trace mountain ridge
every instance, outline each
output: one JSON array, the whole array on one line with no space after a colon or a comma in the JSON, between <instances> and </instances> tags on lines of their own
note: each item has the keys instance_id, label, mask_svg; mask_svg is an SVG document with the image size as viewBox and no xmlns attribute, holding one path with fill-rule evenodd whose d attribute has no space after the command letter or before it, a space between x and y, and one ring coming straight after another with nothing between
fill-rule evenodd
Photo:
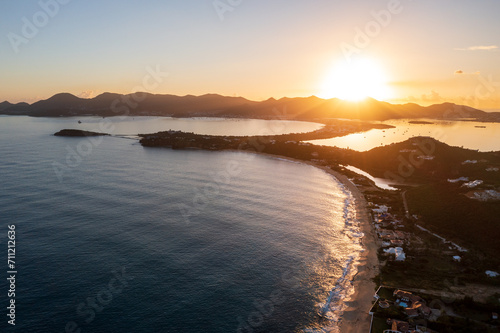
<instances>
[{"instance_id":1,"label":"mountain ridge","mask_svg":"<svg viewBox=\"0 0 500 333\"><path fill-rule=\"evenodd\" d=\"M102 117L126 115L137 116L158 116L191 117L195 116L252 118L302 120L314 120L319 121L334 118L356 119L371 121L381 121L393 119L412 119L419 118L461 120L473 120L487 122L500 122L500 112L487 112L470 107L451 103L436 104L425 107L414 103L400 104L394 104L369 98L359 102L344 101L336 98L324 99L315 96L303 97L285 97L278 99L270 98L263 101L252 101L242 97L230 97L211 93L198 96L190 95L180 96L168 94L153 94L141 92L126 95L108 92L103 93L93 98L81 98L71 94L62 92L54 95L48 99L29 104L24 102L13 104L6 101L0 104L0 114L7 115L21 115L49 117L93 115Z\"/></svg>"}]
</instances>

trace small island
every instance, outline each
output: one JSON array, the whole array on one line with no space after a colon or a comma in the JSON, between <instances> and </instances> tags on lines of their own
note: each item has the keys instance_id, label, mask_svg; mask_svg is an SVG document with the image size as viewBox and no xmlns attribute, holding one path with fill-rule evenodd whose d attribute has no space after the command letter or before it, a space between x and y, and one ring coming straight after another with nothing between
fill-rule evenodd
<instances>
[{"instance_id":1,"label":"small island","mask_svg":"<svg viewBox=\"0 0 500 333\"><path fill-rule=\"evenodd\" d=\"M56 136L80 137L97 136L107 136L110 134L82 130L74 129L63 129L54 134Z\"/></svg>"},{"instance_id":2,"label":"small island","mask_svg":"<svg viewBox=\"0 0 500 333\"><path fill-rule=\"evenodd\" d=\"M434 123L426 121L413 120L411 121L407 122L410 124L427 125L434 124Z\"/></svg>"}]
</instances>

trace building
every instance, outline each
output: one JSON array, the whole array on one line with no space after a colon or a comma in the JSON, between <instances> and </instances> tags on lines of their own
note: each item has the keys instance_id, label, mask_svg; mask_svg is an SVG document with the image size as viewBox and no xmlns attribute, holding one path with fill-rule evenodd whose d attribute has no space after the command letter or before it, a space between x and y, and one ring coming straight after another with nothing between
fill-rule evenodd
<instances>
[{"instance_id":1,"label":"building","mask_svg":"<svg viewBox=\"0 0 500 333\"><path fill-rule=\"evenodd\" d=\"M405 312L409 318L414 318L420 316L422 316L426 318L430 316L432 312L431 308L426 305L424 300L419 296L406 291L400 290L394 290L393 296L397 297L397 301L394 303L400 306L405 307Z\"/></svg>"},{"instance_id":2,"label":"building","mask_svg":"<svg viewBox=\"0 0 500 333\"><path fill-rule=\"evenodd\" d=\"M394 320L396 319L387 319L387 324L392 326L390 330L385 330L382 332L387 333L406 333L410 331L409 323L404 321Z\"/></svg>"},{"instance_id":3,"label":"building","mask_svg":"<svg viewBox=\"0 0 500 333\"><path fill-rule=\"evenodd\" d=\"M408 302L423 302L423 300L420 296L412 294L413 293L409 292L397 289L397 290L394 291L393 296L397 298L398 299Z\"/></svg>"},{"instance_id":4,"label":"building","mask_svg":"<svg viewBox=\"0 0 500 333\"><path fill-rule=\"evenodd\" d=\"M383 251L388 254L394 254L395 256L395 261L405 261L406 257L406 255L401 247L390 247L392 248L384 249Z\"/></svg>"}]
</instances>

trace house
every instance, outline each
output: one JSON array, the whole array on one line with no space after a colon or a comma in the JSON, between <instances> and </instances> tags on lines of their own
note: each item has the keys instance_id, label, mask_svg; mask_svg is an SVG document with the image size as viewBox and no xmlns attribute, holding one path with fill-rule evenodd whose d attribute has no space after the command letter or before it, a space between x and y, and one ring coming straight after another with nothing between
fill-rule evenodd
<instances>
[{"instance_id":1,"label":"house","mask_svg":"<svg viewBox=\"0 0 500 333\"><path fill-rule=\"evenodd\" d=\"M437 332L424 326L418 325L416 325L416 329L415 332L424 333L437 333Z\"/></svg>"},{"instance_id":2,"label":"house","mask_svg":"<svg viewBox=\"0 0 500 333\"><path fill-rule=\"evenodd\" d=\"M400 306L405 307L405 311L406 315L410 318L414 318L420 316L427 318L432 314L432 309L426 305L424 300L419 296L406 291L400 290L394 290L393 296L397 297L396 303Z\"/></svg>"},{"instance_id":3,"label":"house","mask_svg":"<svg viewBox=\"0 0 500 333\"><path fill-rule=\"evenodd\" d=\"M406 234L404 232L400 231L394 231L394 235L396 239L399 239L404 240L406 238Z\"/></svg>"},{"instance_id":4,"label":"house","mask_svg":"<svg viewBox=\"0 0 500 333\"><path fill-rule=\"evenodd\" d=\"M387 228L387 227L391 226L392 223L388 221L383 221L382 220L381 225L383 228Z\"/></svg>"},{"instance_id":5,"label":"house","mask_svg":"<svg viewBox=\"0 0 500 333\"><path fill-rule=\"evenodd\" d=\"M401 321L393 319L387 319L387 324L392 326L390 330L385 330L382 332L387 333L393 333L397 332L401 333L405 333L409 332L409 323L404 321Z\"/></svg>"},{"instance_id":6,"label":"house","mask_svg":"<svg viewBox=\"0 0 500 333\"><path fill-rule=\"evenodd\" d=\"M400 247L404 244L403 240L391 240L390 243L391 245Z\"/></svg>"},{"instance_id":7,"label":"house","mask_svg":"<svg viewBox=\"0 0 500 333\"><path fill-rule=\"evenodd\" d=\"M405 261L406 257L406 255L401 247L390 247L392 248L384 249L383 251L388 254L394 254L395 256L395 261Z\"/></svg>"},{"instance_id":8,"label":"house","mask_svg":"<svg viewBox=\"0 0 500 333\"><path fill-rule=\"evenodd\" d=\"M390 241L390 240L394 239L393 232L389 230L383 229L379 229L378 234L379 238L380 238L384 240Z\"/></svg>"},{"instance_id":9,"label":"house","mask_svg":"<svg viewBox=\"0 0 500 333\"><path fill-rule=\"evenodd\" d=\"M393 296L397 298L406 302L423 302L423 300L420 296L412 294L413 293L409 292L397 289L393 292Z\"/></svg>"},{"instance_id":10,"label":"house","mask_svg":"<svg viewBox=\"0 0 500 333\"><path fill-rule=\"evenodd\" d=\"M462 184L462 187L473 188L474 188L482 184L483 184L483 180L475 180L473 181L472 181Z\"/></svg>"},{"instance_id":11,"label":"house","mask_svg":"<svg viewBox=\"0 0 500 333\"><path fill-rule=\"evenodd\" d=\"M410 318L414 318L419 316L418 310L413 308L407 308L406 307L405 312L409 319Z\"/></svg>"},{"instance_id":12,"label":"house","mask_svg":"<svg viewBox=\"0 0 500 333\"><path fill-rule=\"evenodd\" d=\"M414 295L412 293L401 290L396 290L393 292L393 296L397 298L406 302L410 302L410 298Z\"/></svg>"},{"instance_id":13,"label":"house","mask_svg":"<svg viewBox=\"0 0 500 333\"><path fill-rule=\"evenodd\" d=\"M379 222L389 222L389 223L393 222L394 219L391 214L387 213L381 213L383 214L379 214L378 219Z\"/></svg>"},{"instance_id":14,"label":"house","mask_svg":"<svg viewBox=\"0 0 500 333\"><path fill-rule=\"evenodd\" d=\"M485 274L489 277L498 277L499 275L499 273L494 271L488 270L484 272L486 273Z\"/></svg>"},{"instance_id":15,"label":"house","mask_svg":"<svg viewBox=\"0 0 500 333\"><path fill-rule=\"evenodd\" d=\"M372 209L373 212L381 214L389 212L388 211L389 207L388 207L384 205L378 205L377 204L378 208Z\"/></svg>"},{"instance_id":16,"label":"house","mask_svg":"<svg viewBox=\"0 0 500 333\"><path fill-rule=\"evenodd\" d=\"M425 317L429 317L432 313L432 312L431 308L426 305L422 302L421 301L417 301L412 304L412 309L413 309L417 310L419 314Z\"/></svg>"},{"instance_id":17,"label":"house","mask_svg":"<svg viewBox=\"0 0 500 333\"><path fill-rule=\"evenodd\" d=\"M467 177L459 177L461 178L453 179L448 179L446 180L450 183L465 182L468 182L469 180L469 178Z\"/></svg>"}]
</instances>

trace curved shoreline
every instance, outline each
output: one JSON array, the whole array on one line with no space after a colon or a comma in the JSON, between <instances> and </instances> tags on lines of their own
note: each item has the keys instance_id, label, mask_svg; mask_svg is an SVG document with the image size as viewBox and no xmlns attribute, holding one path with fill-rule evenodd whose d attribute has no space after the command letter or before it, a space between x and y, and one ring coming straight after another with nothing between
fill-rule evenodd
<instances>
[{"instance_id":1,"label":"curved shoreline","mask_svg":"<svg viewBox=\"0 0 500 333\"><path fill-rule=\"evenodd\" d=\"M320 169L333 176L350 191L355 200L356 214L356 218L359 222L359 226L364 235L361 240L364 251L360 253L357 268L357 272L354 277L353 281L354 292L345 303L346 307L343 311L339 326L340 332L345 333L369 332L371 321L369 311L372 306L373 295L375 294L376 285L372 280L378 272L377 242L366 200L364 196L354 183L349 180L347 176L329 168L310 161L306 161L284 156L252 151L232 150L224 150L233 152L248 153L309 165Z\"/></svg>"}]
</instances>

